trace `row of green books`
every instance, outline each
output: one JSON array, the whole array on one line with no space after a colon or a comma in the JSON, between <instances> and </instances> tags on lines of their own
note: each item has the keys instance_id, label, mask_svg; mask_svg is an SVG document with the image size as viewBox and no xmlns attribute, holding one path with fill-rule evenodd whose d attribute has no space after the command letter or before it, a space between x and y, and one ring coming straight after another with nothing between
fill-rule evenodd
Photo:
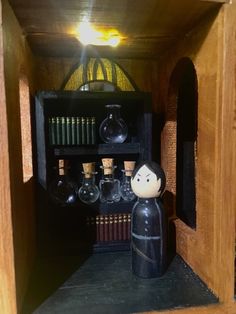
<instances>
[{"instance_id":1,"label":"row of green books","mask_svg":"<svg viewBox=\"0 0 236 314\"><path fill-rule=\"evenodd\" d=\"M51 145L92 145L96 144L96 121L95 117L70 117L58 116L56 117L50 117L48 121L49 125L49 141Z\"/></svg>"}]
</instances>

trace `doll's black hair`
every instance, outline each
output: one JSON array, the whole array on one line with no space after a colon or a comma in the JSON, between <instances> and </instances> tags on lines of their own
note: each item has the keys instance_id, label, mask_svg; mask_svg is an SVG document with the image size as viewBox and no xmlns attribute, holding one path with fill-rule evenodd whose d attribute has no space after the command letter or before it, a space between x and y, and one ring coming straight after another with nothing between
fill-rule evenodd
<instances>
[{"instance_id":1,"label":"doll's black hair","mask_svg":"<svg viewBox=\"0 0 236 314\"><path fill-rule=\"evenodd\" d=\"M161 193L164 191L166 183L166 177L164 172L162 168L156 162L152 161L144 161L139 164L138 165L134 170L131 177L133 180L135 176L139 170L141 168L145 165L146 167L156 175L158 181L159 177L161 180L161 184L160 189Z\"/></svg>"}]
</instances>

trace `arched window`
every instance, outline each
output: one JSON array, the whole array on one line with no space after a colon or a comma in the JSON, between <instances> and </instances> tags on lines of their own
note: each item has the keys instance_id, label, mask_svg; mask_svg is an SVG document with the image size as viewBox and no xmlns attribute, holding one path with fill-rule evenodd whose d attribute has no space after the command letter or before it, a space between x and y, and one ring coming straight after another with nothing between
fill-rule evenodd
<instances>
[{"instance_id":1,"label":"arched window","mask_svg":"<svg viewBox=\"0 0 236 314\"><path fill-rule=\"evenodd\" d=\"M197 130L197 100L196 77L194 66L190 62L186 64L180 81L178 93L177 112L177 161L176 200L176 208L177 216L190 226L192 227L196 227L196 182L195 184L196 171L195 167L197 150L196 152Z\"/></svg>"},{"instance_id":2,"label":"arched window","mask_svg":"<svg viewBox=\"0 0 236 314\"><path fill-rule=\"evenodd\" d=\"M183 58L178 62L173 71L171 76L169 88L169 100L167 110L167 119L164 132L164 141L166 141L166 147L165 152L168 156L163 158L168 160L165 162L169 170L167 170L167 182L169 180L169 188L176 196L175 207L176 205L176 215L188 225L194 229L196 226L196 176L197 144L197 118L198 98L197 75L192 61L188 58ZM167 129L169 125L169 130Z\"/></svg>"},{"instance_id":3,"label":"arched window","mask_svg":"<svg viewBox=\"0 0 236 314\"><path fill-rule=\"evenodd\" d=\"M74 65L63 83L61 87L62 90L73 90L96 91L94 90L103 91L112 91L116 90L123 91L136 91L138 88L129 76L122 67L112 60L105 58L88 58L84 57L80 62ZM110 87L113 86L113 88Z\"/></svg>"},{"instance_id":4,"label":"arched window","mask_svg":"<svg viewBox=\"0 0 236 314\"><path fill-rule=\"evenodd\" d=\"M21 126L21 130L22 152L22 163L23 163L22 167L23 171L23 181L26 182L31 179L33 175L32 156L32 147L31 126L30 103L30 96L28 80L26 76L22 73L20 74L19 83L19 92L20 106Z\"/></svg>"}]
</instances>

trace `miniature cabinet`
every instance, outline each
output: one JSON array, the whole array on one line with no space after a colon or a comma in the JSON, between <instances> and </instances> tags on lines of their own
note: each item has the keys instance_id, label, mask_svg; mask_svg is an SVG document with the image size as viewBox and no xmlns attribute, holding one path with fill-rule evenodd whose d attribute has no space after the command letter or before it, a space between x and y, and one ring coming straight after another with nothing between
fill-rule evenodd
<instances>
[{"instance_id":1,"label":"miniature cabinet","mask_svg":"<svg viewBox=\"0 0 236 314\"><path fill-rule=\"evenodd\" d=\"M39 190L39 205L37 210L38 220L38 233L42 243L51 243L46 236L62 247L72 249L112 250L129 249L130 231L130 216L134 201L128 202L121 200L116 203L102 203L98 200L90 205L85 204L78 200L74 206L61 208L50 203L47 191L50 183L53 179L56 165L59 159L68 160L70 166L69 175L81 186L82 174L82 162L95 162L96 180L97 186L101 176L101 158L106 157L113 158L116 166L115 177L121 180L122 176L123 162L127 160L133 160L137 162L144 160L150 160L152 156L152 126L151 97L150 93L132 92L40 92L36 97L36 105L35 109L36 119L37 167ZM91 142L78 144L74 140L68 143L57 141L52 140L52 119L73 119L77 117L92 117L95 121L95 133ZM105 104L121 104L121 115L128 127L128 136L124 143L104 143L99 136L99 126L107 114ZM59 134L54 134L55 138Z\"/></svg>"}]
</instances>

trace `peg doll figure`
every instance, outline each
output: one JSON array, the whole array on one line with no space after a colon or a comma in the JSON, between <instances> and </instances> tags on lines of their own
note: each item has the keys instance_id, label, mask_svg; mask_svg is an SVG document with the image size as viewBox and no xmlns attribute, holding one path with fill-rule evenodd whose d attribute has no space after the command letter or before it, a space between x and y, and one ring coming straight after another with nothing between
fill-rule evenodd
<instances>
[{"instance_id":1,"label":"peg doll figure","mask_svg":"<svg viewBox=\"0 0 236 314\"><path fill-rule=\"evenodd\" d=\"M166 262L167 238L167 220L165 212L161 202L160 197L164 190L166 181L164 172L158 164L152 161L147 161L141 163L133 172L131 180L131 186L138 199L132 210L131 240L132 248L132 269L133 273L142 278L149 278L160 277L165 272L167 261Z\"/></svg>"}]
</instances>

